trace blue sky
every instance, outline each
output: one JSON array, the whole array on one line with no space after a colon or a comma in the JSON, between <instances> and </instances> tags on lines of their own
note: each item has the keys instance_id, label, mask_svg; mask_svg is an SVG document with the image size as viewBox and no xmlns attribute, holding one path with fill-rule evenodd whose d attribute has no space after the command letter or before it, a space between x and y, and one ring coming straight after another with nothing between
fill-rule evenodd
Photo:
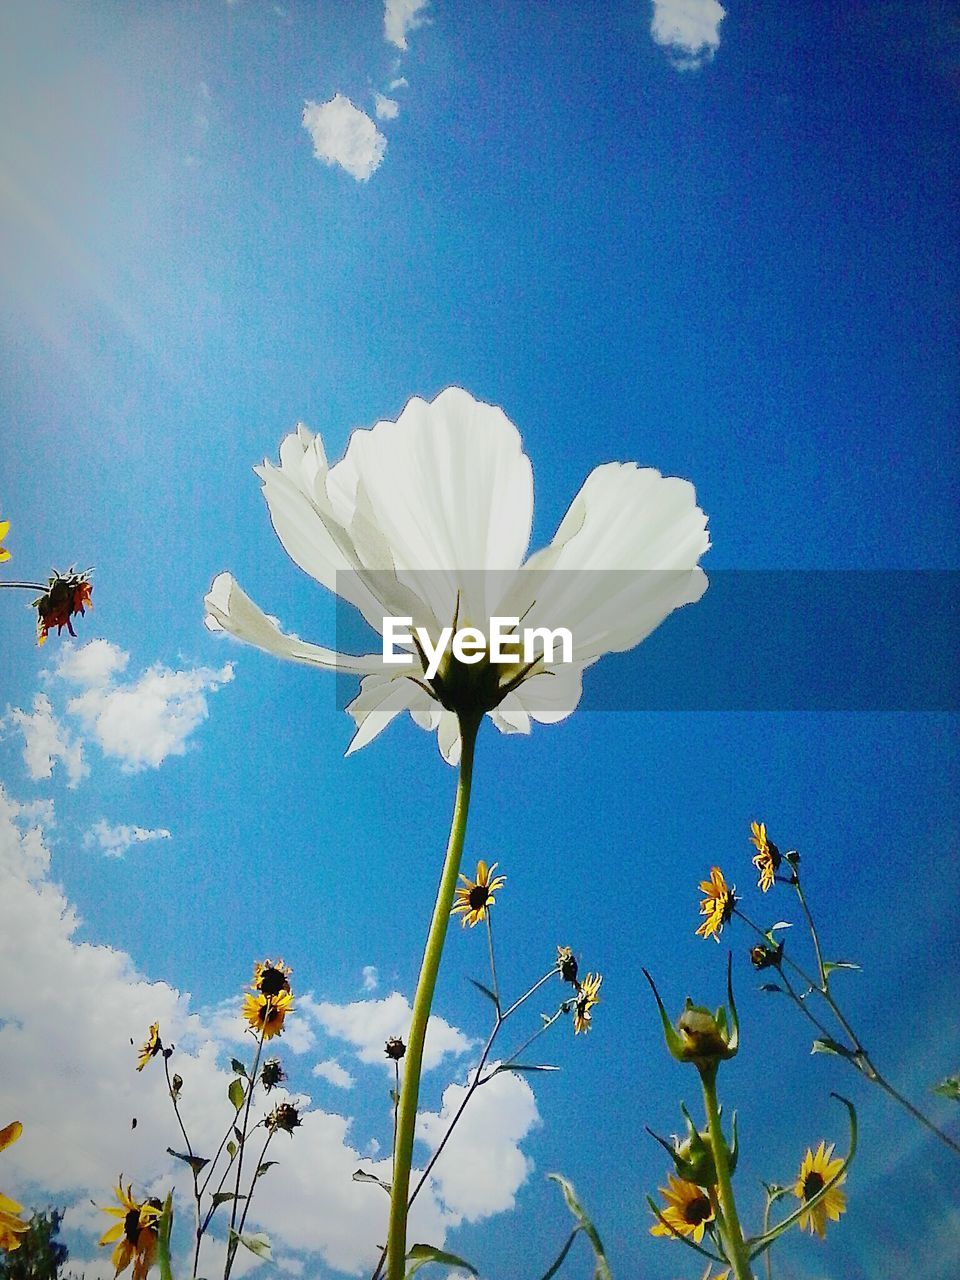
<instances>
[{"instance_id":1,"label":"blue sky","mask_svg":"<svg viewBox=\"0 0 960 1280\"><path fill-rule=\"evenodd\" d=\"M317 1280L359 1270L379 1227L373 1190L348 1182L357 1161L389 1143L389 1079L378 1046L414 985L455 782L430 738L404 719L358 755L343 759L353 725L337 707L335 681L205 632L201 597L223 568L299 635L334 642L334 601L289 561L273 534L252 468L302 419L339 458L350 433L454 384L507 411L535 468L534 548L547 542L585 475L600 462L629 459L692 480L711 525L706 570L957 568L957 16L954 5L757 8L703 4L514 5L229 3L79 6L41 2L7 4L0 18L2 518L12 521L4 575L40 579L54 566L95 564L94 610L67 636L36 649L26 594L5 591L0 857L16 910L0 941L7 972L30 977L0 1008L0 1121L23 1119L25 1136L3 1155L0 1188L28 1202L67 1205L72 1253L94 1280L96 1213L121 1169L141 1187L171 1178L163 1152L175 1137L158 1081L131 1072L129 1044L158 1015L195 1060L183 1074L203 1110L220 1106L238 994L256 957L283 954L305 999L284 1045L294 1091L310 1097L312 1120L290 1145L263 1213L285 1271ZM568 942L605 980L592 1034L574 1041L566 1024L545 1051L564 1071L528 1086L509 1082L460 1149L423 1222L493 1279L542 1273L566 1226L548 1170L567 1172L596 1216L616 1274L697 1275L693 1255L649 1236L644 1194L665 1181L664 1160L642 1127L672 1132L695 1083L664 1054L640 966L654 970L670 1006L721 999L726 949L696 939L698 882L719 862L758 916L791 917L793 902L762 903L751 882L749 821L762 817L780 845L799 847L828 950L864 965L846 978L852 1019L887 1074L956 1133L955 1109L925 1091L960 1064L955 1004L958 764L955 713L879 711L585 712L521 739L482 734L467 858L498 859L509 878L495 915L503 981L516 988ZM825 1241L789 1240L778 1276L954 1275L956 1160L838 1062L810 1056L804 1028L757 988L737 926L731 927L746 1043L722 1082L745 1144L740 1197L749 1206L758 1179L789 1181L806 1146L845 1133L831 1089L847 1093L862 1111L862 1150L849 1181L849 1212ZM468 1072L487 1014L465 978L484 975L483 937L452 931L436 1003L442 1059L424 1080L427 1111ZM786 669L808 639L758 593L750 611L758 634L782 633ZM688 608L649 643L665 646L694 616Z\"/></svg>"}]
</instances>

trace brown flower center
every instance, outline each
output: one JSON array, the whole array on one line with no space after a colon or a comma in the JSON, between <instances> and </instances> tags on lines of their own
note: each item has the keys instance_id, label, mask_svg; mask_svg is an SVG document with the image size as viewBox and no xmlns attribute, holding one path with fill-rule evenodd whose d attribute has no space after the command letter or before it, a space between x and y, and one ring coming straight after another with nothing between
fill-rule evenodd
<instances>
[{"instance_id":1,"label":"brown flower center","mask_svg":"<svg viewBox=\"0 0 960 1280\"><path fill-rule=\"evenodd\" d=\"M261 993L269 997L278 995L282 991L288 989L287 979L283 971L275 967L267 967L262 970L258 986Z\"/></svg>"},{"instance_id":2,"label":"brown flower center","mask_svg":"<svg viewBox=\"0 0 960 1280\"><path fill-rule=\"evenodd\" d=\"M486 885L477 884L470 890L469 897L469 904L473 910L477 910L485 906L489 897L489 891Z\"/></svg>"},{"instance_id":3,"label":"brown flower center","mask_svg":"<svg viewBox=\"0 0 960 1280\"><path fill-rule=\"evenodd\" d=\"M124 1234L127 1241L135 1246L138 1242L140 1227L140 1210L137 1208L128 1211L125 1216L124 1221Z\"/></svg>"},{"instance_id":4,"label":"brown flower center","mask_svg":"<svg viewBox=\"0 0 960 1280\"><path fill-rule=\"evenodd\" d=\"M812 1199L824 1186L824 1179L821 1173L815 1170L808 1173L804 1180L803 1189L803 1193L805 1201Z\"/></svg>"},{"instance_id":5,"label":"brown flower center","mask_svg":"<svg viewBox=\"0 0 960 1280\"><path fill-rule=\"evenodd\" d=\"M696 1227L712 1218L712 1209L708 1196L702 1195L692 1199L685 1204L683 1212L684 1221L689 1225Z\"/></svg>"}]
</instances>

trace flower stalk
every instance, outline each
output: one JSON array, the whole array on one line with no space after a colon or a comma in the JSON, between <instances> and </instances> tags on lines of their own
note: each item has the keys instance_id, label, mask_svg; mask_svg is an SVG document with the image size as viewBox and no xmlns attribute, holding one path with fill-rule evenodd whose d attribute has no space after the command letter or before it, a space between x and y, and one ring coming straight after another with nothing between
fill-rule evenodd
<instances>
[{"instance_id":1,"label":"flower stalk","mask_svg":"<svg viewBox=\"0 0 960 1280\"><path fill-rule=\"evenodd\" d=\"M444 863L415 995L398 1110L387 1243L387 1280L404 1280L409 1183L425 1036L460 869L470 800L475 746L481 715L460 715L462 748L455 803Z\"/></svg>"},{"instance_id":2,"label":"flower stalk","mask_svg":"<svg viewBox=\"0 0 960 1280\"><path fill-rule=\"evenodd\" d=\"M699 1068L702 1086L708 1130L717 1176L716 1192L721 1213L717 1215L717 1222L727 1256L737 1280L752 1280L748 1251L740 1224L733 1192L728 1149L722 1130L716 1092L717 1061L709 1066L705 1064Z\"/></svg>"}]
</instances>

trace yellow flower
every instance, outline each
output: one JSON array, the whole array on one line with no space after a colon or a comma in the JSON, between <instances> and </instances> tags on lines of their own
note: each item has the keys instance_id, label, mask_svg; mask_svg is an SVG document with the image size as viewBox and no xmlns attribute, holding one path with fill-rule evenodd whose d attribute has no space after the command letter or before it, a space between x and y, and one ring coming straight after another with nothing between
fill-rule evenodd
<instances>
[{"instance_id":1,"label":"yellow flower","mask_svg":"<svg viewBox=\"0 0 960 1280\"><path fill-rule=\"evenodd\" d=\"M10 559L11 553L2 545L10 527L9 521L0 521L0 563Z\"/></svg>"},{"instance_id":2,"label":"yellow flower","mask_svg":"<svg viewBox=\"0 0 960 1280\"><path fill-rule=\"evenodd\" d=\"M598 991L602 981L602 975L588 973L579 987L574 1006L574 1028L575 1034L589 1031L592 1023L591 1008L599 1002Z\"/></svg>"},{"instance_id":3,"label":"yellow flower","mask_svg":"<svg viewBox=\"0 0 960 1280\"><path fill-rule=\"evenodd\" d=\"M697 935L706 938L713 936L718 943L723 926L731 919L736 901L735 888L727 885L719 868L713 867L710 874L710 880L701 882L699 887L706 896L701 903L700 914L706 917L705 921L696 931Z\"/></svg>"},{"instance_id":4,"label":"yellow flower","mask_svg":"<svg viewBox=\"0 0 960 1280\"><path fill-rule=\"evenodd\" d=\"M0 1250L11 1252L20 1247L19 1235L28 1230L29 1224L20 1217L22 1206L11 1198L0 1192ZM15 1120L0 1130L0 1151L15 1142L22 1134L22 1124ZM0 540L6 531L5 526L1 526Z\"/></svg>"},{"instance_id":5,"label":"yellow flower","mask_svg":"<svg viewBox=\"0 0 960 1280\"><path fill-rule=\"evenodd\" d=\"M815 1154L810 1148L805 1154L794 1189L794 1195L806 1204L836 1175L843 1165L842 1158L831 1159L835 1145L826 1146L822 1139ZM847 1179L844 1172L815 1206L801 1213L799 1227L824 1238L827 1220L838 1221L846 1207L846 1195L838 1188Z\"/></svg>"},{"instance_id":6,"label":"yellow flower","mask_svg":"<svg viewBox=\"0 0 960 1280\"><path fill-rule=\"evenodd\" d=\"M142 1071L149 1061L164 1049L159 1034L159 1023L154 1023L150 1026L147 1039L138 1051L137 1072Z\"/></svg>"},{"instance_id":7,"label":"yellow flower","mask_svg":"<svg viewBox=\"0 0 960 1280\"><path fill-rule=\"evenodd\" d=\"M271 959L267 959L262 962L255 962L252 985L252 989L268 997L276 996L284 992L289 993L291 989L289 979L293 969L285 966L281 958L275 964Z\"/></svg>"},{"instance_id":8,"label":"yellow flower","mask_svg":"<svg viewBox=\"0 0 960 1280\"><path fill-rule=\"evenodd\" d=\"M694 1184L668 1174L668 1186L659 1188L666 1202L662 1215L666 1222L657 1221L649 1230L652 1235L669 1237L676 1234L692 1237L697 1244L702 1240L706 1226L714 1219L713 1209L706 1191Z\"/></svg>"},{"instance_id":9,"label":"yellow flower","mask_svg":"<svg viewBox=\"0 0 960 1280\"><path fill-rule=\"evenodd\" d=\"M122 1174L114 1191L120 1206L103 1208L104 1212L121 1220L108 1229L98 1243L102 1245L115 1244L111 1259L117 1276L133 1262L133 1280L144 1280L155 1259L160 1218L162 1207L159 1200L152 1198L141 1203L132 1198L132 1184L123 1189Z\"/></svg>"},{"instance_id":10,"label":"yellow flower","mask_svg":"<svg viewBox=\"0 0 960 1280\"><path fill-rule=\"evenodd\" d=\"M281 991L277 995L267 996L261 993L255 994L245 994L242 1014L254 1031L258 1032L262 1030L264 1040L268 1040L281 1033L286 1015L293 1010L292 996L289 991Z\"/></svg>"},{"instance_id":11,"label":"yellow flower","mask_svg":"<svg viewBox=\"0 0 960 1280\"><path fill-rule=\"evenodd\" d=\"M757 854L752 860L760 875L759 886L763 892L767 892L774 884L776 872L779 868L781 861L781 857L778 847L772 842L767 839L765 824L754 821L750 824L752 833L750 840L758 850Z\"/></svg>"},{"instance_id":12,"label":"yellow flower","mask_svg":"<svg viewBox=\"0 0 960 1280\"><path fill-rule=\"evenodd\" d=\"M498 864L494 863L488 868L484 860L480 860L477 865L476 880L472 881L460 872L460 879L465 883L456 889L455 904L451 910L451 915L461 913L463 917L461 922L463 926L469 924L471 928L487 917L488 908L495 903L494 893L505 885L505 876L492 876Z\"/></svg>"}]
</instances>

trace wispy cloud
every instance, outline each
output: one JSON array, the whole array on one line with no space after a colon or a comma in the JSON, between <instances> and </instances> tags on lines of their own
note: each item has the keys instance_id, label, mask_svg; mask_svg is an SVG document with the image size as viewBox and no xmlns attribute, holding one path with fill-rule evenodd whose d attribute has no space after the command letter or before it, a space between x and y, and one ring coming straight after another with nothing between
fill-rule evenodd
<instances>
[{"instance_id":1,"label":"wispy cloud","mask_svg":"<svg viewBox=\"0 0 960 1280\"><path fill-rule=\"evenodd\" d=\"M302 115L302 122L312 139L316 158L329 166L338 165L358 181L367 181L382 162L386 149L386 140L372 119L342 94L338 93L330 101L320 104L307 100Z\"/></svg>"},{"instance_id":2,"label":"wispy cloud","mask_svg":"<svg viewBox=\"0 0 960 1280\"><path fill-rule=\"evenodd\" d=\"M405 51L408 47L407 38L408 33L424 25L428 20L422 14L429 6L428 0L385 0L384 11L384 33L386 41Z\"/></svg>"},{"instance_id":3,"label":"wispy cloud","mask_svg":"<svg viewBox=\"0 0 960 1280\"><path fill-rule=\"evenodd\" d=\"M376 990L379 984L379 972L377 967L373 965L368 965L363 967L362 974L362 980L363 990L369 992Z\"/></svg>"},{"instance_id":4,"label":"wispy cloud","mask_svg":"<svg viewBox=\"0 0 960 1280\"><path fill-rule=\"evenodd\" d=\"M113 825L100 818L86 833L83 840L84 847L88 849L99 849L105 856L118 858L123 856L135 843L142 843L171 838L171 832L165 828L147 829L142 827L122 824Z\"/></svg>"},{"instance_id":5,"label":"wispy cloud","mask_svg":"<svg viewBox=\"0 0 960 1280\"><path fill-rule=\"evenodd\" d=\"M129 655L101 638L63 655L55 674L81 690L67 702L66 711L78 720L85 734L97 743L105 756L118 760L128 773L159 767L168 756L185 754L191 734L207 719L209 712L207 696L233 679L233 666L229 662L219 669L201 667L173 670L157 663L133 680L120 679L129 662Z\"/></svg>"},{"instance_id":6,"label":"wispy cloud","mask_svg":"<svg viewBox=\"0 0 960 1280\"><path fill-rule=\"evenodd\" d=\"M376 114L378 119L394 119L398 116L399 110L399 105L397 101L379 93L374 93L374 97Z\"/></svg>"},{"instance_id":7,"label":"wispy cloud","mask_svg":"<svg viewBox=\"0 0 960 1280\"><path fill-rule=\"evenodd\" d=\"M667 50L675 67L679 70L695 70L713 58L720 44L719 27L727 12L717 0L653 0L653 14L651 24L651 34L654 41Z\"/></svg>"},{"instance_id":8,"label":"wispy cloud","mask_svg":"<svg viewBox=\"0 0 960 1280\"><path fill-rule=\"evenodd\" d=\"M73 790L90 771L83 757L82 742L74 737L68 728L54 713L50 699L44 694L36 694L31 713L18 708L9 709L1 724L14 727L24 736L23 760L29 775L35 781L50 778L56 763L62 764L67 774L68 786Z\"/></svg>"},{"instance_id":9,"label":"wispy cloud","mask_svg":"<svg viewBox=\"0 0 960 1280\"><path fill-rule=\"evenodd\" d=\"M312 1075L325 1080L338 1088L349 1089L353 1087L355 1083L354 1077L334 1059L328 1059L316 1064L312 1069Z\"/></svg>"}]
</instances>

